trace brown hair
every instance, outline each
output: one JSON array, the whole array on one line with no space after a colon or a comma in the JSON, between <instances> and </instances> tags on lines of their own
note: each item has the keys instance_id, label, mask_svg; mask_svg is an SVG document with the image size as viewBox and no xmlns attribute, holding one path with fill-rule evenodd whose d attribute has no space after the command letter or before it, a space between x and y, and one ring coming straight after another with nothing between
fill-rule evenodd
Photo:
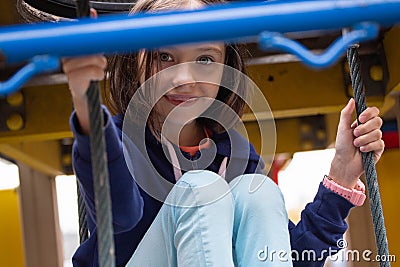
<instances>
[{"instance_id":1,"label":"brown hair","mask_svg":"<svg viewBox=\"0 0 400 267\"><path fill-rule=\"evenodd\" d=\"M144 54L135 53L126 55L115 55L109 58L108 66L109 78L105 93L106 102L113 112L124 114L127 110L132 97L141 85L141 80L148 80L153 74L152 67L157 55L157 51L145 51ZM216 99L224 103L234 111L240 118L243 114L246 105L245 100L239 96L247 96L247 86L242 82L238 85L236 93L228 89L221 86ZM156 12L162 10L168 10L181 9L186 3L189 4L194 0L179 1L175 0L157 0L153 1L147 0L138 0L131 10L131 14L142 12ZM242 73L246 74L244 59L243 59L247 52L243 45L235 44L226 44L225 65L229 66L240 71ZM216 132L224 131L223 127L216 121L204 118L200 118L196 120L207 128ZM151 131L156 137L159 136L157 129L160 125L154 110L150 114L148 124ZM197 2L209 5L217 4L227 2L224 0L197 0ZM214 113L224 114L220 107L218 111L214 110Z\"/></svg>"}]
</instances>

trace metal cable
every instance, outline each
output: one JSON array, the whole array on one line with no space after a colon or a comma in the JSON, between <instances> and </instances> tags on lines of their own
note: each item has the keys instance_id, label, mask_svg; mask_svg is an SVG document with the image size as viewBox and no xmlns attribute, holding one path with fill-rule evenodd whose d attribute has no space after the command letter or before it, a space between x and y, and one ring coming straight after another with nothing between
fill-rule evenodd
<instances>
[{"instance_id":1,"label":"metal cable","mask_svg":"<svg viewBox=\"0 0 400 267\"><path fill-rule=\"evenodd\" d=\"M376 172L373 152L366 153L362 153L362 157L368 189L372 218L378 251L381 258L380 265L382 267L386 267L390 266L388 244L384 222L384 219ZM347 57L349 64L353 90L356 105L357 121L359 116L366 108L366 101L363 83L361 77L361 64L357 49L354 45L347 50Z\"/></svg>"},{"instance_id":2,"label":"metal cable","mask_svg":"<svg viewBox=\"0 0 400 267\"><path fill-rule=\"evenodd\" d=\"M77 194L78 208L79 228L79 232L80 244L81 244L88 239L89 235L88 226L87 227L86 209L82 194L79 187L81 187L80 186L77 179Z\"/></svg>"},{"instance_id":3,"label":"metal cable","mask_svg":"<svg viewBox=\"0 0 400 267\"><path fill-rule=\"evenodd\" d=\"M103 130L104 121L103 114L100 103L99 86L98 82L91 82L90 86L87 92L89 110L90 128L90 139L91 159L95 197L96 217L99 265L101 267L115 267L115 256L111 205L111 201L109 183L109 176L107 164L105 141Z\"/></svg>"},{"instance_id":4,"label":"metal cable","mask_svg":"<svg viewBox=\"0 0 400 267\"><path fill-rule=\"evenodd\" d=\"M92 170L96 216L97 237L98 251L98 261L100 267L115 267L115 257L114 240L112 220L111 202L109 178L106 150L105 139L103 131L104 120L99 91L100 91L99 82L92 81L86 94L88 99L89 118L90 126L90 145ZM77 0L77 17L86 17L90 15L90 7L89 0Z\"/></svg>"},{"instance_id":5,"label":"metal cable","mask_svg":"<svg viewBox=\"0 0 400 267\"><path fill-rule=\"evenodd\" d=\"M76 10L77 18L88 17L90 16L90 1L86 0L77 0L76 3Z\"/></svg>"}]
</instances>

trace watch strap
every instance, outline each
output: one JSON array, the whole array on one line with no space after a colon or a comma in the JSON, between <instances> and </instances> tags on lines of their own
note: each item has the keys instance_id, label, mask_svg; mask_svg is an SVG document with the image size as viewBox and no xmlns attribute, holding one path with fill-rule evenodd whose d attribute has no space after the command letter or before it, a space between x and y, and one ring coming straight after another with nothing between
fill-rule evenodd
<instances>
[{"instance_id":1,"label":"watch strap","mask_svg":"<svg viewBox=\"0 0 400 267\"><path fill-rule=\"evenodd\" d=\"M360 181L362 180L358 180L356 185L355 188L351 189L342 186L337 183L330 177L326 175L325 174L323 181L323 185L328 189L340 195L352 203L353 205L358 206L362 206L366 198L365 191L365 185Z\"/></svg>"}]
</instances>

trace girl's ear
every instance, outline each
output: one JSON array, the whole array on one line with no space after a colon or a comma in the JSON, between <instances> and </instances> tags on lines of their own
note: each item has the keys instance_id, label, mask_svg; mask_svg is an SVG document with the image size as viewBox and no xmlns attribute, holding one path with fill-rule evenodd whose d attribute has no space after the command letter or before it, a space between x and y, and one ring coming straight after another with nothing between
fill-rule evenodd
<instances>
[{"instance_id":1,"label":"girl's ear","mask_svg":"<svg viewBox=\"0 0 400 267\"><path fill-rule=\"evenodd\" d=\"M90 8L90 17L93 18L97 18L98 16L97 12L94 8Z\"/></svg>"}]
</instances>

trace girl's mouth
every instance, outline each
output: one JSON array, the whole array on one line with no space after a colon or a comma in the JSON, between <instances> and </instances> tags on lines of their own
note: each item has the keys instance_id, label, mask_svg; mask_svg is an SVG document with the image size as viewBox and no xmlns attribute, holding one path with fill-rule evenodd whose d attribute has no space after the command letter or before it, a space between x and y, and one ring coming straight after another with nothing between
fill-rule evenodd
<instances>
[{"instance_id":1,"label":"girl's mouth","mask_svg":"<svg viewBox=\"0 0 400 267\"><path fill-rule=\"evenodd\" d=\"M174 94L170 94L164 96L166 100L170 103L175 106L181 105L182 103L182 106L188 106L193 104L198 98L198 97L191 95L182 95Z\"/></svg>"}]
</instances>

